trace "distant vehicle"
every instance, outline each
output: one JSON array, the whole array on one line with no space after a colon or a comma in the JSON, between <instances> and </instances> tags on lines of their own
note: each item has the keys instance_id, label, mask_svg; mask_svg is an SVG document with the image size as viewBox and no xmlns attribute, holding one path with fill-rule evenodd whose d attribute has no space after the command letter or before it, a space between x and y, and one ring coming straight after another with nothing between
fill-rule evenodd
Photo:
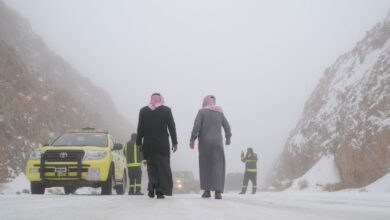
<instances>
[{"instance_id":1,"label":"distant vehicle","mask_svg":"<svg viewBox=\"0 0 390 220\"><path fill-rule=\"evenodd\" d=\"M112 135L108 132L98 131L93 128L82 128L84 129L72 131L65 133L59 137L50 145L46 145L34 149L31 154L26 166L26 175L31 183L31 194L44 194L45 188L56 187L64 187L65 194L73 193L80 187L92 187L96 188L101 187L101 195L111 195L114 188L117 194L124 194L128 186L127 179L127 168L126 159L123 153L123 147L121 143L116 143Z\"/></svg>"},{"instance_id":2,"label":"distant vehicle","mask_svg":"<svg viewBox=\"0 0 390 220\"><path fill-rule=\"evenodd\" d=\"M174 186L173 189L174 193L199 193L200 189L199 181L194 179L193 173L190 171L178 171L173 173Z\"/></svg>"},{"instance_id":3,"label":"distant vehicle","mask_svg":"<svg viewBox=\"0 0 390 220\"><path fill-rule=\"evenodd\" d=\"M228 173L226 177L225 190L228 191L237 191L241 190L243 178L243 173L237 172L235 173Z\"/></svg>"}]
</instances>

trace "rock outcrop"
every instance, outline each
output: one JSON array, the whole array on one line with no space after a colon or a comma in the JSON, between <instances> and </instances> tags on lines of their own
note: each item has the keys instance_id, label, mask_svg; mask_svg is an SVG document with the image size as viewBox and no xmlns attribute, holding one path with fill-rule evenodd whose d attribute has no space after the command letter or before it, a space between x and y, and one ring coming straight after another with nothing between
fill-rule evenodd
<instances>
[{"instance_id":1,"label":"rock outcrop","mask_svg":"<svg viewBox=\"0 0 390 220\"><path fill-rule=\"evenodd\" d=\"M130 132L135 128L125 118L118 113L112 101L106 92L93 84L90 80L82 76L66 62L47 47L40 37L34 34L28 22L0 1L0 182L4 182L18 175L24 168L25 161L32 148L40 144L49 143L56 137L69 129L89 126L109 130L121 141L128 140Z\"/></svg>"},{"instance_id":2,"label":"rock outcrop","mask_svg":"<svg viewBox=\"0 0 390 220\"><path fill-rule=\"evenodd\" d=\"M335 184L324 186L323 189L329 190L362 187L378 179L390 171L390 39L390 12L385 20L374 27L351 51L339 57L331 67L327 68L317 87L305 105L304 112L297 126L291 133L286 143L285 149L276 164L275 170L272 176L272 186L279 191L289 187L294 179L301 177L323 157L327 155L334 155L335 161L339 170L341 181Z\"/></svg>"}]
</instances>

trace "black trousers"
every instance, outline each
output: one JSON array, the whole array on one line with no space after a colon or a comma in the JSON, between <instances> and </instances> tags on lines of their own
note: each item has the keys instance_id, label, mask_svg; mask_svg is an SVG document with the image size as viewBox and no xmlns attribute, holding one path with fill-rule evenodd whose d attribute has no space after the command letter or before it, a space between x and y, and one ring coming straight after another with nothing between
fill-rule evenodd
<instances>
[{"instance_id":1,"label":"black trousers","mask_svg":"<svg viewBox=\"0 0 390 220\"><path fill-rule=\"evenodd\" d=\"M168 196L172 196L173 183L171 170L170 165L170 156L156 153L147 156L146 161L147 159L147 169L149 181L148 184L148 191L150 191L154 190Z\"/></svg>"},{"instance_id":2,"label":"black trousers","mask_svg":"<svg viewBox=\"0 0 390 220\"><path fill-rule=\"evenodd\" d=\"M130 167L128 168L129 184L129 192L140 192L141 190L141 189L142 171L140 166L138 167Z\"/></svg>"},{"instance_id":3,"label":"black trousers","mask_svg":"<svg viewBox=\"0 0 390 220\"><path fill-rule=\"evenodd\" d=\"M243 191L246 191L249 181L253 182L252 183L253 189L253 191L256 191L257 187L257 172L245 172L242 186Z\"/></svg>"}]
</instances>

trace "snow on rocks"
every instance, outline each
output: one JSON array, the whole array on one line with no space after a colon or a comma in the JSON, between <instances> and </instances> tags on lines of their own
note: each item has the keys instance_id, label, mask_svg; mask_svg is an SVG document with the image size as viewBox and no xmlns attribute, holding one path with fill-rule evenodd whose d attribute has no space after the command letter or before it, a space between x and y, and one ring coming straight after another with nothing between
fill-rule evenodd
<instances>
[{"instance_id":1,"label":"snow on rocks","mask_svg":"<svg viewBox=\"0 0 390 220\"><path fill-rule=\"evenodd\" d=\"M314 190L321 191L326 190L328 185L340 182L340 176L339 171L335 162L334 155L328 155L322 157L314 166L301 177L294 180L292 186L287 190Z\"/></svg>"},{"instance_id":2,"label":"snow on rocks","mask_svg":"<svg viewBox=\"0 0 390 220\"><path fill-rule=\"evenodd\" d=\"M362 191L375 192L390 192L390 172L389 172L381 178L377 180L369 185L363 188Z\"/></svg>"},{"instance_id":3,"label":"snow on rocks","mask_svg":"<svg viewBox=\"0 0 390 220\"><path fill-rule=\"evenodd\" d=\"M49 97L47 96L49 95L46 95L42 97L42 99L45 103L47 101Z\"/></svg>"},{"instance_id":4,"label":"snow on rocks","mask_svg":"<svg viewBox=\"0 0 390 220\"><path fill-rule=\"evenodd\" d=\"M12 194L29 193L30 183L27 178L22 172L21 174L14 179L10 182L8 183L0 184L0 194Z\"/></svg>"}]
</instances>

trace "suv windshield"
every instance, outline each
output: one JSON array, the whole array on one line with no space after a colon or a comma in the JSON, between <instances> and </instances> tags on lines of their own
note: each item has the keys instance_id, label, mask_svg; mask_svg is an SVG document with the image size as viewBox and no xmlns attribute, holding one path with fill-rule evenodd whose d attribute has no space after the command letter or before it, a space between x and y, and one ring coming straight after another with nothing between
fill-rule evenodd
<instances>
[{"instance_id":1,"label":"suv windshield","mask_svg":"<svg viewBox=\"0 0 390 220\"><path fill-rule=\"evenodd\" d=\"M108 138L106 134L86 133L67 133L65 134L64 134L56 140L54 142L51 146L92 146L107 147L108 145Z\"/></svg>"}]
</instances>

